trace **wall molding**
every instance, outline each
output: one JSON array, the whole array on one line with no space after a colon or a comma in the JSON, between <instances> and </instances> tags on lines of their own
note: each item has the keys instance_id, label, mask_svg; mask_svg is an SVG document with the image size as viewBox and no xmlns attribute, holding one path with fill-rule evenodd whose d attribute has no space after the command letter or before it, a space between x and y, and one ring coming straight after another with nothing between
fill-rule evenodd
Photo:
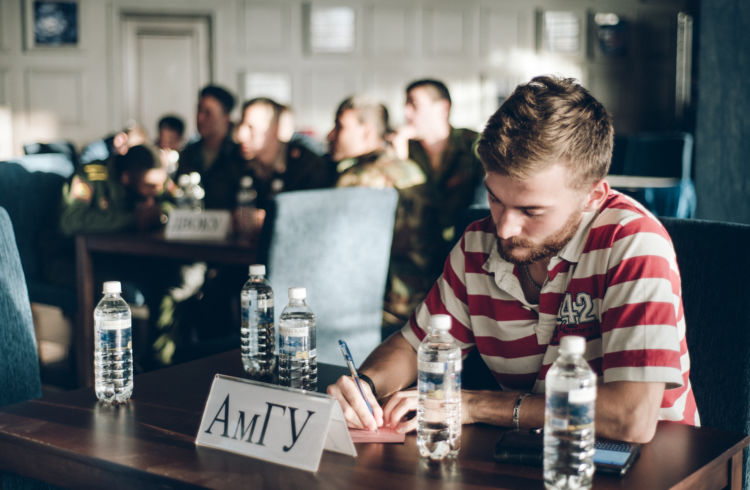
<instances>
[{"instance_id":1,"label":"wall molding","mask_svg":"<svg viewBox=\"0 0 750 490\"><path fill-rule=\"evenodd\" d=\"M85 124L83 90L83 72L67 69L42 68L34 67L24 70L24 85L26 89L25 94L24 109L28 115L33 115L36 111L47 110L59 116L58 122L62 125L82 126ZM65 85L72 90L67 92L61 90L61 85ZM69 106L58 105L55 109L55 102L61 102ZM49 84L48 88L43 87L45 83Z\"/></svg>"}]
</instances>

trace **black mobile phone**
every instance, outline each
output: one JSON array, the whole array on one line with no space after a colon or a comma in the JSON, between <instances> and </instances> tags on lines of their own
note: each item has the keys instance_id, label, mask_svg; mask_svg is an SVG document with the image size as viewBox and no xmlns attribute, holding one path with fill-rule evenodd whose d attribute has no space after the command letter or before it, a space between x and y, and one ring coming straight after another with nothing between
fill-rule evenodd
<instances>
[{"instance_id":1,"label":"black mobile phone","mask_svg":"<svg viewBox=\"0 0 750 490\"><path fill-rule=\"evenodd\" d=\"M597 472L624 475L628 470L637 458L640 452L640 444L601 439L597 439L595 443L595 448L594 461Z\"/></svg>"},{"instance_id":2,"label":"black mobile phone","mask_svg":"<svg viewBox=\"0 0 750 490\"><path fill-rule=\"evenodd\" d=\"M541 466L543 461L543 434L539 431L507 431L503 433L494 448L494 460L503 463ZM619 441L596 439L594 461L597 472L602 473L624 475L638 456L640 451L640 444L635 444Z\"/></svg>"}]
</instances>

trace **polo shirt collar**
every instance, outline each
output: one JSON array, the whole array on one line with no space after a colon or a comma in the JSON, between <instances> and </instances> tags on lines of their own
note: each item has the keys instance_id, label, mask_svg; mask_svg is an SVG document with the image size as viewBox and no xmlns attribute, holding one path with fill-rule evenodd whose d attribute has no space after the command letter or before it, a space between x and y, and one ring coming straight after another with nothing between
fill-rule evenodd
<instances>
[{"instance_id":1,"label":"polo shirt collar","mask_svg":"<svg viewBox=\"0 0 750 490\"><path fill-rule=\"evenodd\" d=\"M558 258L571 263L577 263L584 249L596 212L591 211L583 213L582 219L574 236L553 259ZM550 266L552 266L553 260L550 261Z\"/></svg>"}]
</instances>

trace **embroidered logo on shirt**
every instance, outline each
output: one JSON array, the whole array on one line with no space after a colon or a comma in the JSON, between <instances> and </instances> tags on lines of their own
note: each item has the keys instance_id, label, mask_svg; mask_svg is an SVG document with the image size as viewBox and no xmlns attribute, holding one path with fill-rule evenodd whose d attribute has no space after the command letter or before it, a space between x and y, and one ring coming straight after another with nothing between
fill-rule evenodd
<instances>
[{"instance_id":1,"label":"embroidered logo on shirt","mask_svg":"<svg viewBox=\"0 0 750 490\"><path fill-rule=\"evenodd\" d=\"M590 294L583 292L579 292L575 294L575 301L572 292L566 292L558 311L557 319L558 323L577 324L592 322L596 321L596 317L594 314L594 305Z\"/></svg>"}]
</instances>

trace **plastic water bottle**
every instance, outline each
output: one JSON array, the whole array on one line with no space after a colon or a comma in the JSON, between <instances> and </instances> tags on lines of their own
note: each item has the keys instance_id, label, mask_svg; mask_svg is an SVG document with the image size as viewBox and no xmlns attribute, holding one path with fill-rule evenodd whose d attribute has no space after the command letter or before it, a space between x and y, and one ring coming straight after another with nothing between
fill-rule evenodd
<instances>
[{"instance_id":1,"label":"plastic water bottle","mask_svg":"<svg viewBox=\"0 0 750 490\"><path fill-rule=\"evenodd\" d=\"M275 341L274 320L274 300L272 288L265 276L266 271L265 266L256 264L249 267L249 278L244 285L241 292L241 357L244 370L252 377L259 378L269 378L275 365L274 346Z\"/></svg>"},{"instance_id":2,"label":"plastic water bottle","mask_svg":"<svg viewBox=\"0 0 750 490\"><path fill-rule=\"evenodd\" d=\"M418 373L417 446L422 457L437 460L456 456L460 449L461 427L461 378L462 364L460 348L450 334L451 320L450 315L432 315L429 332L418 348Z\"/></svg>"},{"instance_id":3,"label":"plastic water bottle","mask_svg":"<svg viewBox=\"0 0 750 490\"><path fill-rule=\"evenodd\" d=\"M236 234L241 237L248 237L252 235L255 230L253 229L254 223L254 212L256 208L257 191L253 187L253 178L249 176L243 176L240 181L240 186L237 193L236 200Z\"/></svg>"},{"instance_id":4,"label":"plastic water bottle","mask_svg":"<svg viewBox=\"0 0 750 490\"><path fill-rule=\"evenodd\" d=\"M288 290L289 303L281 313L279 321L279 384L313 391L317 389L317 362L315 316L306 303L306 289L302 287L293 287Z\"/></svg>"},{"instance_id":5,"label":"plastic water bottle","mask_svg":"<svg viewBox=\"0 0 750 490\"><path fill-rule=\"evenodd\" d=\"M595 438L594 422L597 378L583 357L586 342L584 338L576 336L565 336L560 340L559 356L547 373L545 384L544 468L545 487L549 489L578 489L591 487L594 470L593 462Z\"/></svg>"},{"instance_id":6,"label":"plastic water bottle","mask_svg":"<svg viewBox=\"0 0 750 490\"><path fill-rule=\"evenodd\" d=\"M204 208L204 204L203 200L205 196L205 191L201 185L201 175L197 172L192 172L189 174L190 180L190 185L188 194L190 198L191 208L196 211L202 211Z\"/></svg>"},{"instance_id":7,"label":"plastic water bottle","mask_svg":"<svg viewBox=\"0 0 750 490\"><path fill-rule=\"evenodd\" d=\"M95 393L97 398L102 401L115 404L127 402L131 396L133 388L132 341L131 314L130 308L120 295L121 291L120 282L116 281L104 282L103 289L104 296L94 310L95 338L94 372L95 376Z\"/></svg>"},{"instance_id":8,"label":"plastic water bottle","mask_svg":"<svg viewBox=\"0 0 750 490\"><path fill-rule=\"evenodd\" d=\"M192 200L189 194L190 190L190 174L182 174L178 177L177 182L178 186L176 192L175 200L175 204L178 209L191 209L192 205Z\"/></svg>"}]
</instances>

